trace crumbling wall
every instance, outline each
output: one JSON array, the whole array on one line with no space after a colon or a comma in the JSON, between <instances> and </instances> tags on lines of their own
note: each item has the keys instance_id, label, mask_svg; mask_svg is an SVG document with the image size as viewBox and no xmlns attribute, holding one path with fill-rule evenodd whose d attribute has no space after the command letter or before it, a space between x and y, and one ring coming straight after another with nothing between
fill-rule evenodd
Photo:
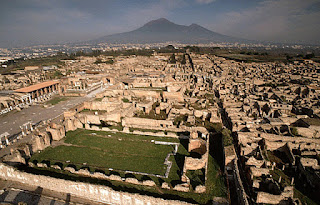
<instances>
[{"instance_id":1,"label":"crumbling wall","mask_svg":"<svg viewBox=\"0 0 320 205\"><path fill-rule=\"evenodd\" d=\"M51 145L50 138L48 135L48 134L45 133L45 134L37 136L32 136L31 143L30 142L31 146L32 153L34 153L40 150L42 150Z\"/></svg>"},{"instance_id":2,"label":"crumbling wall","mask_svg":"<svg viewBox=\"0 0 320 205\"><path fill-rule=\"evenodd\" d=\"M196 170L201 169L205 167L207 163L208 154L207 153L200 158L201 159L189 157L185 157L185 161L184 165L183 172L186 172L188 170Z\"/></svg>"},{"instance_id":3,"label":"crumbling wall","mask_svg":"<svg viewBox=\"0 0 320 205\"><path fill-rule=\"evenodd\" d=\"M303 136L309 138L319 138L320 136L320 134L318 130L310 128L298 127L296 127L298 133Z\"/></svg>"},{"instance_id":4,"label":"crumbling wall","mask_svg":"<svg viewBox=\"0 0 320 205\"><path fill-rule=\"evenodd\" d=\"M47 130L45 131L50 132L51 135L53 140L58 141L62 139L64 136L65 138L66 130L65 132L65 127L61 125L58 125L54 123L53 123L45 129Z\"/></svg>"},{"instance_id":5,"label":"crumbling wall","mask_svg":"<svg viewBox=\"0 0 320 205\"><path fill-rule=\"evenodd\" d=\"M173 121L169 120L158 120L143 118L131 117L127 117L122 120L122 124L123 126L140 128L149 129L155 128L158 129L164 128L162 129L174 128Z\"/></svg>"},{"instance_id":6,"label":"crumbling wall","mask_svg":"<svg viewBox=\"0 0 320 205\"><path fill-rule=\"evenodd\" d=\"M17 164L25 164L26 162L24 157L22 157L21 153L17 150L14 151L9 155L4 156L3 161L4 162L5 162L12 165Z\"/></svg>"},{"instance_id":7,"label":"crumbling wall","mask_svg":"<svg viewBox=\"0 0 320 205\"><path fill-rule=\"evenodd\" d=\"M280 194L282 195L275 195L264 192L258 192L257 197L257 199L256 203L260 204L279 204L283 201L285 201L289 199L289 198L293 198L293 187L285 187L284 191Z\"/></svg>"},{"instance_id":8,"label":"crumbling wall","mask_svg":"<svg viewBox=\"0 0 320 205\"><path fill-rule=\"evenodd\" d=\"M108 114L100 115L100 120L106 121L121 122L121 113L119 112L117 113L112 113Z\"/></svg>"},{"instance_id":9,"label":"crumbling wall","mask_svg":"<svg viewBox=\"0 0 320 205\"><path fill-rule=\"evenodd\" d=\"M85 102L84 103L84 109L95 110L101 110L109 112L113 111L122 107L122 102L116 101L118 102L108 102L92 101L87 101Z\"/></svg>"},{"instance_id":10,"label":"crumbling wall","mask_svg":"<svg viewBox=\"0 0 320 205\"><path fill-rule=\"evenodd\" d=\"M83 128L83 123L81 123L81 122L78 118L72 117L70 118L66 118L64 122L65 129L66 133L68 131L73 131L79 128Z\"/></svg>"},{"instance_id":11,"label":"crumbling wall","mask_svg":"<svg viewBox=\"0 0 320 205\"><path fill-rule=\"evenodd\" d=\"M15 170L15 169L4 164L0 162L0 178L6 180L10 180L15 181L26 184L31 186L42 187L42 188L58 192L72 195L87 199L104 203L110 204L129 205L127 204L136 205L158 204L169 205L175 205L190 204L182 201L167 200L160 198L124 192L112 190L111 188L105 186L71 181L49 177L48 176L36 175Z\"/></svg>"},{"instance_id":12,"label":"crumbling wall","mask_svg":"<svg viewBox=\"0 0 320 205\"><path fill-rule=\"evenodd\" d=\"M195 152L200 154L201 155L205 154L207 150L206 144L207 142L205 140L201 139L197 138L199 139L190 139L188 148L188 152Z\"/></svg>"},{"instance_id":13,"label":"crumbling wall","mask_svg":"<svg viewBox=\"0 0 320 205\"><path fill-rule=\"evenodd\" d=\"M134 96L139 98L154 99L160 99L160 96L161 98L160 92L155 91L139 90L130 90L133 94Z\"/></svg>"},{"instance_id":14,"label":"crumbling wall","mask_svg":"<svg viewBox=\"0 0 320 205\"><path fill-rule=\"evenodd\" d=\"M182 92L163 92L163 98L168 100L171 101L184 102L184 97Z\"/></svg>"}]
</instances>

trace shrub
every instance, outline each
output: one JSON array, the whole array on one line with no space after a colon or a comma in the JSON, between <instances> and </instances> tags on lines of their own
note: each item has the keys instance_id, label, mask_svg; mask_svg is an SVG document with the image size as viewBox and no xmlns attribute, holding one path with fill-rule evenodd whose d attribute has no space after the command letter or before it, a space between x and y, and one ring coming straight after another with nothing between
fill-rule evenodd
<instances>
[{"instance_id":1,"label":"shrub","mask_svg":"<svg viewBox=\"0 0 320 205\"><path fill-rule=\"evenodd\" d=\"M233 144L233 139L231 135L231 131L230 130L225 128L225 129L222 130L223 142L224 146L228 146Z\"/></svg>"}]
</instances>

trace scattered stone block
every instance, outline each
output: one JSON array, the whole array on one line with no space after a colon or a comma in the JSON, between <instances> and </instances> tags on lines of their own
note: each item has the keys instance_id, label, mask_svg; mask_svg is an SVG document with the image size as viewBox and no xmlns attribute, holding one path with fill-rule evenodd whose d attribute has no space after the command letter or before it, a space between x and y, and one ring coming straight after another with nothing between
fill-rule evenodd
<instances>
[{"instance_id":1,"label":"scattered stone block","mask_svg":"<svg viewBox=\"0 0 320 205\"><path fill-rule=\"evenodd\" d=\"M86 176L91 176L91 174L89 170L85 169L80 169L78 172L78 174Z\"/></svg>"},{"instance_id":2,"label":"scattered stone block","mask_svg":"<svg viewBox=\"0 0 320 205\"><path fill-rule=\"evenodd\" d=\"M48 167L47 164L43 163L37 163L37 166L40 168L47 168Z\"/></svg>"},{"instance_id":3,"label":"scattered stone block","mask_svg":"<svg viewBox=\"0 0 320 205\"><path fill-rule=\"evenodd\" d=\"M66 171L70 171L68 172L74 173L76 170L72 167L65 167L64 170Z\"/></svg>"},{"instance_id":4,"label":"scattered stone block","mask_svg":"<svg viewBox=\"0 0 320 205\"><path fill-rule=\"evenodd\" d=\"M206 191L206 187L202 185L198 185L195 189L195 192L198 193L204 193Z\"/></svg>"},{"instance_id":5,"label":"scattered stone block","mask_svg":"<svg viewBox=\"0 0 320 205\"><path fill-rule=\"evenodd\" d=\"M173 189L177 191L188 192L189 192L189 186L186 182L185 184L180 184L176 185Z\"/></svg>"},{"instance_id":6,"label":"scattered stone block","mask_svg":"<svg viewBox=\"0 0 320 205\"><path fill-rule=\"evenodd\" d=\"M146 186L156 186L155 182L151 180L146 180L145 182L144 180L142 184Z\"/></svg>"},{"instance_id":7,"label":"scattered stone block","mask_svg":"<svg viewBox=\"0 0 320 205\"><path fill-rule=\"evenodd\" d=\"M161 188L166 189L170 189L170 187L168 183L164 182L164 184L163 182Z\"/></svg>"},{"instance_id":8,"label":"scattered stone block","mask_svg":"<svg viewBox=\"0 0 320 205\"><path fill-rule=\"evenodd\" d=\"M109 177L104 174L100 172L95 172L93 175L93 177L103 179L109 179L107 178Z\"/></svg>"},{"instance_id":9,"label":"scattered stone block","mask_svg":"<svg viewBox=\"0 0 320 205\"><path fill-rule=\"evenodd\" d=\"M135 184L140 184L140 183L137 179L133 178L127 178L126 177L125 182Z\"/></svg>"},{"instance_id":10,"label":"scattered stone block","mask_svg":"<svg viewBox=\"0 0 320 205\"><path fill-rule=\"evenodd\" d=\"M28 166L33 168L34 166L35 168L35 164L32 162L28 162Z\"/></svg>"},{"instance_id":11,"label":"scattered stone block","mask_svg":"<svg viewBox=\"0 0 320 205\"><path fill-rule=\"evenodd\" d=\"M118 181L122 181L122 178L120 176L116 175L110 175L109 179L112 180Z\"/></svg>"},{"instance_id":12,"label":"scattered stone block","mask_svg":"<svg viewBox=\"0 0 320 205\"><path fill-rule=\"evenodd\" d=\"M61 167L58 165L51 165L51 168L58 169L56 170L61 170Z\"/></svg>"}]
</instances>

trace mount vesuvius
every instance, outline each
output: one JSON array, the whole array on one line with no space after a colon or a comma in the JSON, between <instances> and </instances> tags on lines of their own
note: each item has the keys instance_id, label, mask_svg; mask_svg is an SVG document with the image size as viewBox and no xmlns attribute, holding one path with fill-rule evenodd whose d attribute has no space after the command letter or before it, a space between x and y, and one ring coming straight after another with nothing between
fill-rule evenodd
<instances>
[{"instance_id":1,"label":"mount vesuvius","mask_svg":"<svg viewBox=\"0 0 320 205\"><path fill-rule=\"evenodd\" d=\"M159 18L161 19L154 20L147 23L141 27L133 31L109 35L90 41L90 43L129 43L136 43L140 44L149 43L157 43L172 42L193 44L194 43L208 43L213 42L215 43L228 42L232 43L237 42L248 42L248 40L232 37L220 34L207 29L199 25L195 24L191 24L190 26L180 25L174 23L164 18Z\"/></svg>"}]
</instances>

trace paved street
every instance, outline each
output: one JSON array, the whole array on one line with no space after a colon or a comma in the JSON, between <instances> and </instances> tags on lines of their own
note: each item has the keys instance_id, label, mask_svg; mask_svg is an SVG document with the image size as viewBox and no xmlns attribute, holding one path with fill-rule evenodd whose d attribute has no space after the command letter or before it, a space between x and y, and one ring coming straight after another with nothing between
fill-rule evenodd
<instances>
[{"instance_id":1,"label":"paved street","mask_svg":"<svg viewBox=\"0 0 320 205\"><path fill-rule=\"evenodd\" d=\"M0 116L0 134L7 132L11 135L21 132L20 126L27 122L31 121L33 123L37 123L41 121L57 117L59 115L63 114L63 112L73 107L78 104L88 100L93 97L98 93L103 90L100 88L83 97L68 97L68 100L64 101L52 106L50 105L47 109L42 105L35 105L28 108L21 110L23 111L18 111L14 110L6 114Z\"/></svg>"},{"instance_id":2,"label":"paved street","mask_svg":"<svg viewBox=\"0 0 320 205\"><path fill-rule=\"evenodd\" d=\"M85 97L71 97L67 100L61 102L56 105L46 108L45 109L43 105L35 105L25 109L19 112L19 111L14 110L4 115L0 115L0 134L6 132L8 132L10 135L15 134L21 131L20 126L29 121L33 123L37 123L37 122L53 118L61 114L66 110L74 106L79 103L83 102L84 101L89 99Z\"/></svg>"}]
</instances>

